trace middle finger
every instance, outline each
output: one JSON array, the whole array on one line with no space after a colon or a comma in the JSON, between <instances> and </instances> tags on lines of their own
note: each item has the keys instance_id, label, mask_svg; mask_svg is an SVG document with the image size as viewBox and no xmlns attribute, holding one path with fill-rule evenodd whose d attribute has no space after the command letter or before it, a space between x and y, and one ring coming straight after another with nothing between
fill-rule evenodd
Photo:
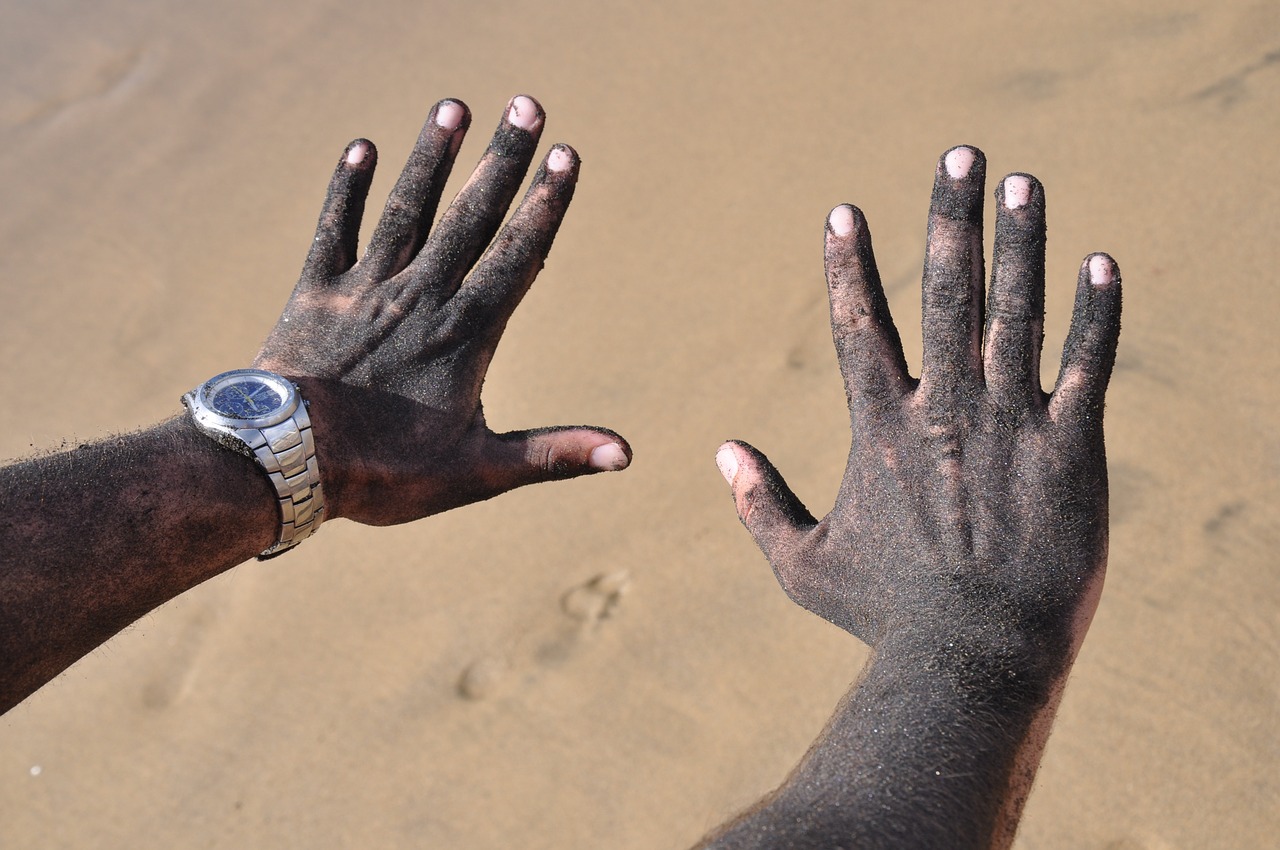
<instances>
[{"instance_id":1,"label":"middle finger","mask_svg":"<svg viewBox=\"0 0 1280 850\"><path fill-rule=\"evenodd\" d=\"M468 180L451 203L410 268L414 289L429 289L440 302L451 296L492 239L519 189L533 156L544 125L545 114L537 101L521 94L513 99L486 152Z\"/></svg>"},{"instance_id":2,"label":"middle finger","mask_svg":"<svg viewBox=\"0 0 1280 850\"><path fill-rule=\"evenodd\" d=\"M436 104L425 122L415 146L390 195L361 265L374 281L385 280L405 267L423 244L462 139L470 122L470 116L464 104L455 100L443 100Z\"/></svg>"},{"instance_id":3,"label":"middle finger","mask_svg":"<svg viewBox=\"0 0 1280 850\"><path fill-rule=\"evenodd\" d=\"M923 284L922 322L924 343L920 389L928 396L938 392L948 396L958 389L973 386L980 380L984 266L982 240L983 190L986 160L978 149L962 146L950 150L939 160L931 203Z\"/></svg>"}]
</instances>

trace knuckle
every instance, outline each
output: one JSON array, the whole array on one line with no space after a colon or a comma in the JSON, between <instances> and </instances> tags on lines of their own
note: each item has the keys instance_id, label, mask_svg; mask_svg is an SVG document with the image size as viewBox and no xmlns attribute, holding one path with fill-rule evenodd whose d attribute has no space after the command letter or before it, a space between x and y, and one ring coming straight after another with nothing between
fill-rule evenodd
<instances>
[{"instance_id":1,"label":"knuckle","mask_svg":"<svg viewBox=\"0 0 1280 850\"><path fill-rule=\"evenodd\" d=\"M483 204L469 197L460 196L449 206L447 226L458 229L463 232L470 232L482 227L494 214Z\"/></svg>"},{"instance_id":2,"label":"knuckle","mask_svg":"<svg viewBox=\"0 0 1280 850\"><path fill-rule=\"evenodd\" d=\"M469 291L457 295L450 301L448 311L440 322L433 336L440 344L459 345L480 338L488 328L491 307L484 299Z\"/></svg>"}]
</instances>

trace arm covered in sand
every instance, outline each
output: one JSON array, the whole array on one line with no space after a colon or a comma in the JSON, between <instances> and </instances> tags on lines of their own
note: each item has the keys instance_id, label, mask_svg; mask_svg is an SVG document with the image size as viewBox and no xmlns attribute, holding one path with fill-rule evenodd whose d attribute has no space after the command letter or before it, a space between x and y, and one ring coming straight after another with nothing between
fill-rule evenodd
<instances>
[{"instance_id":1,"label":"arm covered in sand","mask_svg":"<svg viewBox=\"0 0 1280 850\"><path fill-rule=\"evenodd\" d=\"M826 233L826 263L834 338L849 401L853 442L836 506L821 522L808 513L765 457L743 442L726 443L716 455L741 519L768 558L782 587L794 601L871 645L871 661L820 737L784 784L753 809L721 828L701 846L711 848L1006 847L1011 843L1067 676L1101 594L1107 551L1107 482L1102 429L1103 403L1119 333L1120 281L1115 263L1103 253L1089 256L1080 270L1073 320L1055 390L1045 395L1039 384L1044 295L1044 199L1041 184L1027 175L1009 175L1000 185L992 276L984 303L982 208L985 162L980 152L963 146L946 153L938 165L930 215L923 292L924 355L920 379L910 377L872 255L869 231L861 212L844 205L831 212Z\"/></svg>"},{"instance_id":2,"label":"arm covered in sand","mask_svg":"<svg viewBox=\"0 0 1280 850\"><path fill-rule=\"evenodd\" d=\"M545 120L541 107L529 97L514 98L470 179L432 229L434 212L471 117L463 103L449 99L434 106L365 251L357 261L358 231L377 156L372 143L360 139L347 146L332 178L311 250L289 302L253 365L289 377L308 402L328 518L343 517L375 526L401 523L488 498L521 485L626 467L631 455L625 440L602 428L562 427L496 434L487 427L479 400L483 379L507 321L541 268L573 194L580 161L564 144L552 148L508 223L502 223L530 165ZM149 430L0 468L0 711L7 710L105 640L163 602L262 551L276 541L281 521L275 491L251 459L219 447L181 416Z\"/></svg>"}]
</instances>

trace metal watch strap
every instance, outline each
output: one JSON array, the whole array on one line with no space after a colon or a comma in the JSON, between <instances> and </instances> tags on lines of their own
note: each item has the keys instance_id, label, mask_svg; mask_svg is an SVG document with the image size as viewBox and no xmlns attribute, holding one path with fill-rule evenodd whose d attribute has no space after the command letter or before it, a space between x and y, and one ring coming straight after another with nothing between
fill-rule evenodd
<instances>
[{"instance_id":1,"label":"metal watch strap","mask_svg":"<svg viewBox=\"0 0 1280 850\"><path fill-rule=\"evenodd\" d=\"M324 517L324 501L310 422L305 403L300 402L291 418L277 424L259 429L239 429L234 432L248 447L267 474L278 495L281 520L279 541L258 556L261 561L280 554L297 545L316 531Z\"/></svg>"}]
</instances>

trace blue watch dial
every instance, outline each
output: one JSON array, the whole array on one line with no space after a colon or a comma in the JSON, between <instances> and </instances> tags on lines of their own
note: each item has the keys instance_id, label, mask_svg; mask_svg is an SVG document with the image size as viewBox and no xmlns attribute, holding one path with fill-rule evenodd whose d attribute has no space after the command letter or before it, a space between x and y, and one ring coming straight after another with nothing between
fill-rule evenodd
<instances>
[{"instance_id":1,"label":"blue watch dial","mask_svg":"<svg viewBox=\"0 0 1280 850\"><path fill-rule=\"evenodd\" d=\"M263 381L251 377L227 385L219 389L209 400L210 407L221 415L236 418L247 419L265 416L281 406L284 400L275 389Z\"/></svg>"}]
</instances>

